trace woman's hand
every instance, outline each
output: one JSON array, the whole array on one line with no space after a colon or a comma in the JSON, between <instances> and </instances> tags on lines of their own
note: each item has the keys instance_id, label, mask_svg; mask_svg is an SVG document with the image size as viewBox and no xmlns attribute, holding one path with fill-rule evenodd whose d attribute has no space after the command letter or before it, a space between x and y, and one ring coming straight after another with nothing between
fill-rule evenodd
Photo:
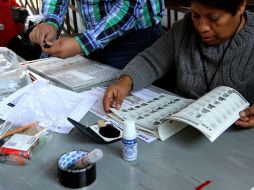
<instances>
[{"instance_id":1,"label":"woman's hand","mask_svg":"<svg viewBox=\"0 0 254 190\"><path fill-rule=\"evenodd\" d=\"M240 118L234 123L237 125L244 128L249 128L254 127L254 103L251 107L247 108L239 113L240 114Z\"/></svg>"},{"instance_id":2,"label":"woman's hand","mask_svg":"<svg viewBox=\"0 0 254 190\"><path fill-rule=\"evenodd\" d=\"M116 109L120 109L121 106L124 99L129 93L131 91L132 85L132 80L130 76L125 75L121 77L120 77L119 81L118 81L107 88L104 95L103 100L103 104L105 112L109 112L111 107L115 107Z\"/></svg>"}]
</instances>

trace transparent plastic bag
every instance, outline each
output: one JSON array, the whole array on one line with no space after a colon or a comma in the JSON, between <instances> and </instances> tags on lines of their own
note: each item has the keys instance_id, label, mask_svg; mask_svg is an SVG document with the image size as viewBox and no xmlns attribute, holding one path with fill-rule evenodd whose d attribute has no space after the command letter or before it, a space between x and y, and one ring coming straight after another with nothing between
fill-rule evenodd
<instances>
[{"instance_id":1,"label":"transparent plastic bag","mask_svg":"<svg viewBox=\"0 0 254 190\"><path fill-rule=\"evenodd\" d=\"M55 132L68 133L73 127L71 123L67 119L68 116L79 103L83 100L84 96L80 94L67 90L59 88L49 84L45 81L38 80L34 82L15 106L7 118L4 126L1 127L0 135L14 125L18 126L37 121L42 127L46 127L50 130Z\"/></svg>"},{"instance_id":2,"label":"transparent plastic bag","mask_svg":"<svg viewBox=\"0 0 254 190\"><path fill-rule=\"evenodd\" d=\"M9 49L4 47L0 47L0 74L6 72L19 68L20 68L20 66L19 62L21 61L17 55L12 51Z\"/></svg>"},{"instance_id":3,"label":"transparent plastic bag","mask_svg":"<svg viewBox=\"0 0 254 190\"><path fill-rule=\"evenodd\" d=\"M24 68L20 68L6 72L0 73L0 101L1 101L6 97L15 92L19 89L31 83L31 80L28 74L27 75L27 70Z\"/></svg>"}]
</instances>

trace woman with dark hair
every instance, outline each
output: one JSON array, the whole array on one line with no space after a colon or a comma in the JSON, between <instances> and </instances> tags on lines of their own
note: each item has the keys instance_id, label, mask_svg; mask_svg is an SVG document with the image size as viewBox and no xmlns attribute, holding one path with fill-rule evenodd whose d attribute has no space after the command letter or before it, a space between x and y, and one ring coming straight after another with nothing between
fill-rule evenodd
<instances>
[{"instance_id":1,"label":"woman with dark hair","mask_svg":"<svg viewBox=\"0 0 254 190\"><path fill-rule=\"evenodd\" d=\"M125 96L132 90L138 90L151 84L174 68L176 69L175 75L175 93L186 98L198 98L218 86L229 86L239 91L249 102L254 103L254 14L245 10L246 0L191 0L191 12L186 14L184 18L173 25L171 30L163 36L149 48L135 57L122 71L118 82L108 87L105 93L103 101L105 111L109 111L110 107L114 106L119 109ZM254 104L252 106L240 112L240 119L235 123L242 127L254 127Z\"/></svg>"}]
</instances>

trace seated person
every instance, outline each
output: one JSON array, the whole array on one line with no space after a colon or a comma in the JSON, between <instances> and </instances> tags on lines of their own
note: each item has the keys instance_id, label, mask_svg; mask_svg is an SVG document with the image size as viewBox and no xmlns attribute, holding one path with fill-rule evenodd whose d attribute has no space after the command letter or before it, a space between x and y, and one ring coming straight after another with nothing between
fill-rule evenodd
<instances>
[{"instance_id":1,"label":"seated person","mask_svg":"<svg viewBox=\"0 0 254 190\"><path fill-rule=\"evenodd\" d=\"M103 98L103 103L106 113L113 106L119 110L123 100L128 94L132 90L136 91L148 86L171 70L171 68L176 68L176 76L175 93L186 98L198 98L216 87L223 85L231 87L239 91L250 103L254 102L254 28L254 14L245 10L246 0L191 0L191 13L187 13L183 19L173 25L172 29L163 36L150 47L143 52L137 55L122 71L118 82L108 87ZM254 104L250 107L240 112L240 119L235 123L242 127L254 127Z\"/></svg>"}]
</instances>

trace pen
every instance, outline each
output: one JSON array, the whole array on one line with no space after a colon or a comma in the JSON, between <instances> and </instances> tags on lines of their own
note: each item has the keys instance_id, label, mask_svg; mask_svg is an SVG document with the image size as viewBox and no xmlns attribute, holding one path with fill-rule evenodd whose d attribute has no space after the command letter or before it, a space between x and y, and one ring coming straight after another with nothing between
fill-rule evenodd
<instances>
[{"instance_id":1,"label":"pen","mask_svg":"<svg viewBox=\"0 0 254 190\"><path fill-rule=\"evenodd\" d=\"M23 126L7 132L0 136L0 139L2 139L9 136L14 134L17 133L18 133L26 129L34 127L37 123L38 122L33 122L28 124L27 124Z\"/></svg>"},{"instance_id":2,"label":"pen","mask_svg":"<svg viewBox=\"0 0 254 190\"><path fill-rule=\"evenodd\" d=\"M46 48L50 48L52 46L50 45L44 40L43 47Z\"/></svg>"},{"instance_id":3,"label":"pen","mask_svg":"<svg viewBox=\"0 0 254 190\"><path fill-rule=\"evenodd\" d=\"M15 105L11 103L6 104L11 107L14 107Z\"/></svg>"},{"instance_id":4,"label":"pen","mask_svg":"<svg viewBox=\"0 0 254 190\"><path fill-rule=\"evenodd\" d=\"M37 79L34 75L29 72L29 75L32 81L38 80Z\"/></svg>"},{"instance_id":5,"label":"pen","mask_svg":"<svg viewBox=\"0 0 254 190\"><path fill-rule=\"evenodd\" d=\"M52 46L48 45L50 44L44 43L43 47L46 48L50 48Z\"/></svg>"},{"instance_id":6,"label":"pen","mask_svg":"<svg viewBox=\"0 0 254 190\"><path fill-rule=\"evenodd\" d=\"M17 165L25 165L27 163L27 159L24 158L20 156L13 155L9 155L1 153L0 154L0 163L14 164Z\"/></svg>"}]
</instances>

